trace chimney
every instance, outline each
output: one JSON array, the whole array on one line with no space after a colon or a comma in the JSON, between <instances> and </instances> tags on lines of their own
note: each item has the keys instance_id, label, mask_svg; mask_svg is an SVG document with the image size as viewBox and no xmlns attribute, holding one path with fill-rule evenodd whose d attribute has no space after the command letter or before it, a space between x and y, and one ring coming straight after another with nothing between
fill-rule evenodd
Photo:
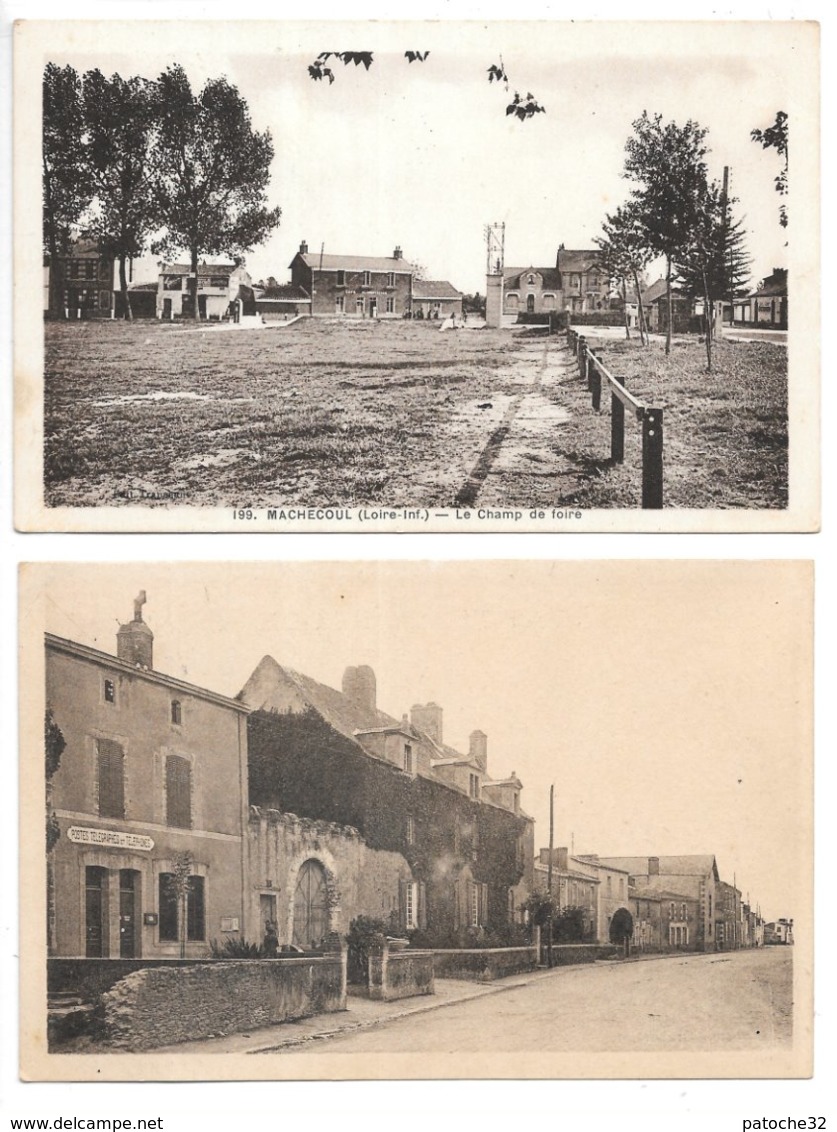
<instances>
[{"instance_id":1,"label":"chimney","mask_svg":"<svg viewBox=\"0 0 837 1132\"><path fill-rule=\"evenodd\" d=\"M143 589L134 601L134 614L132 622L120 626L117 635L117 655L119 659L135 667L151 669L153 657L153 632L142 620L142 607L146 600L146 593Z\"/></svg>"},{"instance_id":2,"label":"chimney","mask_svg":"<svg viewBox=\"0 0 837 1132\"><path fill-rule=\"evenodd\" d=\"M373 669L365 664L357 667L351 666L347 667L344 673L342 684L343 694L353 700L357 705L372 711L376 711L376 679Z\"/></svg>"},{"instance_id":3,"label":"chimney","mask_svg":"<svg viewBox=\"0 0 837 1132\"><path fill-rule=\"evenodd\" d=\"M660 866L659 857L648 857L648 876L659 876L660 870Z\"/></svg>"},{"instance_id":4,"label":"chimney","mask_svg":"<svg viewBox=\"0 0 837 1132\"><path fill-rule=\"evenodd\" d=\"M307 242L303 240L300 244L299 250L299 254L304 255L308 254L309 249Z\"/></svg>"},{"instance_id":5,"label":"chimney","mask_svg":"<svg viewBox=\"0 0 837 1132\"><path fill-rule=\"evenodd\" d=\"M425 732L437 746L443 743L443 709L433 701L425 705L414 704L411 709L410 716L412 724L417 730Z\"/></svg>"},{"instance_id":6,"label":"chimney","mask_svg":"<svg viewBox=\"0 0 837 1132\"><path fill-rule=\"evenodd\" d=\"M402 258L403 254L402 250L400 246L396 246L393 253L393 259L399 260Z\"/></svg>"},{"instance_id":7,"label":"chimney","mask_svg":"<svg viewBox=\"0 0 837 1132\"><path fill-rule=\"evenodd\" d=\"M478 764L483 773L487 773L487 737L483 731L476 730L471 733L470 737L469 756L473 760Z\"/></svg>"}]
</instances>

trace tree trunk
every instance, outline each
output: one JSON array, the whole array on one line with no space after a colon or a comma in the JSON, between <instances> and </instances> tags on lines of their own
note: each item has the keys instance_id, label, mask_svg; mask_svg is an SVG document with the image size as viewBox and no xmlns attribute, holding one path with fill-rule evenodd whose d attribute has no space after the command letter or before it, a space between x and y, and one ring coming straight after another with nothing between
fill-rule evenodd
<instances>
[{"instance_id":1,"label":"tree trunk","mask_svg":"<svg viewBox=\"0 0 837 1132\"><path fill-rule=\"evenodd\" d=\"M671 279L672 273L672 262L669 255L666 260L666 292L668 321L666 337L665 353L669 356L671 349L673 318L673 303Z\"/></svg>"},{"instance_id":2,"label":"tree trunk","mask_svg":"<svg viewBox=\"0 0 837 1132\"><path fill-rule=\"evenodd\" d=\"M193 317L195 321L199 321L198 296L198 250L197 245L193 245L191 249L190 269L191 273L189 283L190 290L193 302Z\"/></svg>"},{"instance_id":3,"label":"tree trunk","mask_svg":"<svg viewBox=\"0 0 837 1132\"><path fill-rule=\"evenodd\" d=\"M180 938L180 958L184 960L186 953L187 919L187 895L184 893L180 901L180 909L181 913L180 920L180 928L179 932Z\"/></svg>"},{"instance_id":4,"label":"tree trunk","mask_svg":"<svg viewBox=\"0 0 837 1132\"><path fill-rule=\"evenodd\" d=\"M627 288L626 279L622 278L622 287L623 309L626 335L626 339L630 340L630 335L629 318L627 310Z\"/></svg>"},{"instance_id":5,"label":"tree trunk","mask_svg":"<svg viewBox=\"0 0 837 1132\"><path fill-rule=\"evenodd\" d=\"M634 269L633 274L636 296L637 296L639 324L641 343L648 346L650 340L645 316L638 276L638 272Z\"/></svg>"},{"instance_id":6,"label":"tree trunk","mask_svg":"<svg viewBox=\"0 0 837 1132\"><path fill-rule=\"evenodd\" d=\"M129 321L133 321L133 317L129 294L126 270L126 258L124 254L119 256L119 270L120 288L123 304L123 317Z\"/></svg>"}]
</instances>

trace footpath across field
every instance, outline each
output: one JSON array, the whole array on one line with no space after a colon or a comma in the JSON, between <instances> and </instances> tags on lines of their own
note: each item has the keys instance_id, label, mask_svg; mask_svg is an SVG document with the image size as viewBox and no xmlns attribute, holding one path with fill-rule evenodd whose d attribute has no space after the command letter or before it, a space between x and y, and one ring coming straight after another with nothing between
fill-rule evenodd
<instances>
[{"instance_id":1,"label":"footpath across field","mask_svg":"<svg viewBox=\"0 0 837 1132\"><path fill-rule=\"evenodd\" d=\"M597 415L561 338L546 338L526 329L439 331L438 324L306 321L287 328L239 332L154 322L47 324L45 378L45 496L48 506L191 505L201 506L580 507L637 507L639 498L639 438L628 430L624 465L609 464L609 404ZM787 506L787 353L768 343L718 343L715 374L706 376L704 348L695 340L678 342L667 360L659 342L646 348L609 338L600 344L611 372L629 376L631 390L666 409L664 500L667 507L772 508Z\"/></svg>"}]
</instances>

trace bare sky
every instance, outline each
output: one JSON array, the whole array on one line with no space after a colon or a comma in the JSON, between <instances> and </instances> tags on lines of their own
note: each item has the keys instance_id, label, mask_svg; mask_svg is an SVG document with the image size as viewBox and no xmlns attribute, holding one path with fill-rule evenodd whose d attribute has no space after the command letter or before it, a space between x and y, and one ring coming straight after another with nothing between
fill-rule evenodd
<instances>
[{"instance_id":1,"label":"bare sky","mask_svg":"<svg viewBox=\"0 0 837 1132\"><path fill-rule=\"evenodd\" d=\"M770 918L794 914L795 895L810 873L810 579L805 564L744 562L591 562L82 565L46 567L44 628L112 653L118 624L131 618L135 593L147 589L146 619L155 633L155 669L234 696L265 653L338 689L347 664L370 664L377 674L379 707L398 717L415 703L434 700L444 708L445 741L466 750L470 731L479 727L488 734L489 773L500 778L515 770L524 783L523 807L536 818L536 843L547 845L549 785L556 791L556 843L603 855L715 852L723 879L735 879Z\"/></svg>"},{"instance_id":2,"label":"bare sky","mask_svg":"<svg viewBox=\"0 0 837 1132\"><path fill-rule=\"evenodd\" d=\"M632 121L645 110L683 123L690 117L709 128L710 172L719 179L728 164L739 216L744 216L755 281L787 262L786 233L778 224L778 198L773 185L780 159L749 140L751 128L771 125L777 110L794 106L789 69L813 43L812 25L781 23L624 24L551 22L387 24L369 21L355 24L133 24L91 25L46 54L55 62L154 77L172 63L182 63L196 89L208 78L226 74L248 101L256 129L270 128L276 147L269 200L283 208L281 228L247 259L253 277L288 278L287 267L303 238L313 253L389 255L397 243L434 278L448 279L462 291L484 290L484 224L506 221L506 264L553 266L558 245L588 247L601 230L602 218L625 199L630 186L620 176ZM533 93L548 111L524 123L506 116L507 93L487 80L487 67L502 58L513 89ZM335 64L335 84L311 81L306 68L319 51L330 49L375 50L371 71ZM431 51L425 63L408 64L402 55L406 49Z\"/></svg>"}]
</instances>

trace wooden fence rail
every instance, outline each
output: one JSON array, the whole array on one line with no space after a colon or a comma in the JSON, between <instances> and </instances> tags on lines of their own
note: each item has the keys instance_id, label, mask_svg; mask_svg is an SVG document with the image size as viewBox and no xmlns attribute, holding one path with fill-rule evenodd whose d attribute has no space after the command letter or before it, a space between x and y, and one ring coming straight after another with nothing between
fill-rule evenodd
<instances>
[{"instance_id":1,"label":"wooden fence rail","mask_svg":"<svg viewBox=\"0 0 837 1132\"><path fill-rule=\"evenodd\" d=\"M598 412L601 408L603 382L607 382L611 395L611 459L616 463L624 462L625 426L625 410L629 409L642 428L642 509L659 509L663 507L663 409L649 405L629 392L624 377L616 377L607 370L597 351L590 349L584 336L568 327L567 338L569 349L575 356L580 376L584 379L591 394L592 408Z\"/></svg>"}]
</instances>

